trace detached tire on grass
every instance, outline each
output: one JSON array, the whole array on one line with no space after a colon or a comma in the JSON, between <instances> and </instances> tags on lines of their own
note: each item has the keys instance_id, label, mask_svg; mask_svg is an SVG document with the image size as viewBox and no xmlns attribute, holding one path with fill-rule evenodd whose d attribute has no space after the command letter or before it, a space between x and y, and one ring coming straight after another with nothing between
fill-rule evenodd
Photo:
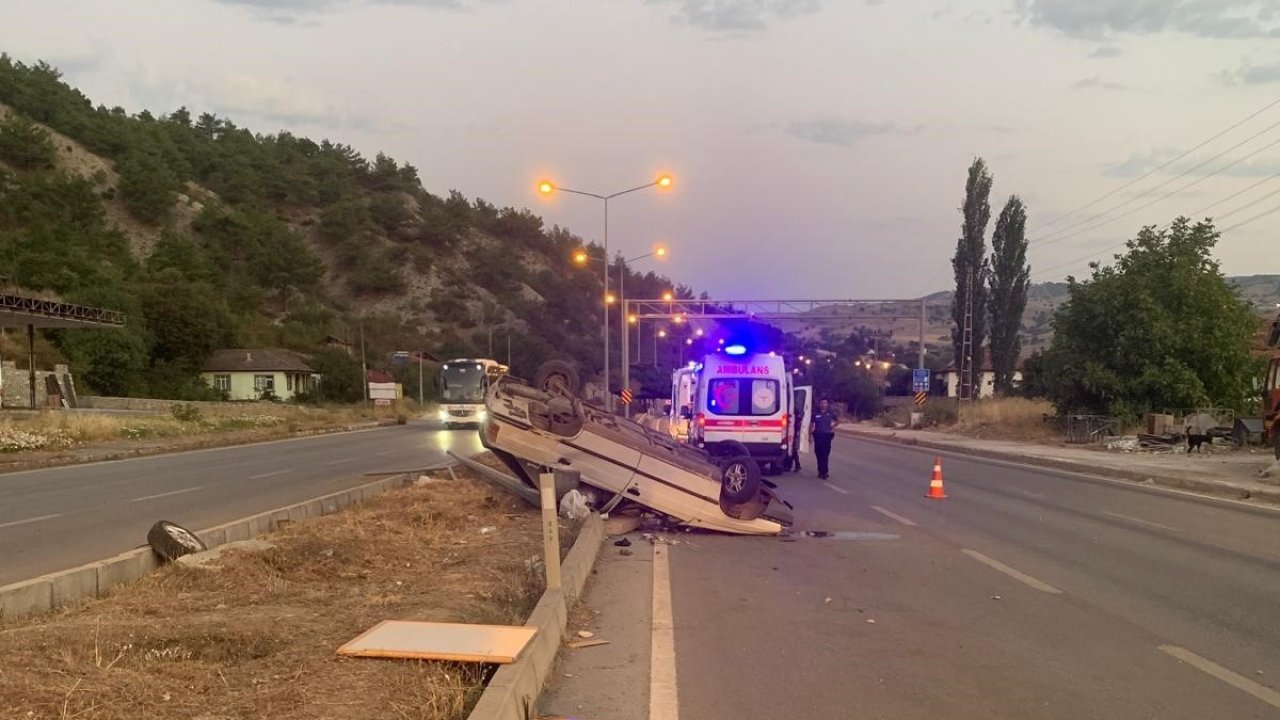
<instances>
[{"instance_id":1,"label":"detached tire on grass","mask_svg":"<svg viewBox=\"0 0 1280 720\"><path fill-rule=\"evenodd\" d=\"M154 552L166 562L170 562L182 556L208 550L207 545L193 533L174 523L167 521L159 521L150 528L147 535L147 542Z\"/></svg>"}]
</instances>

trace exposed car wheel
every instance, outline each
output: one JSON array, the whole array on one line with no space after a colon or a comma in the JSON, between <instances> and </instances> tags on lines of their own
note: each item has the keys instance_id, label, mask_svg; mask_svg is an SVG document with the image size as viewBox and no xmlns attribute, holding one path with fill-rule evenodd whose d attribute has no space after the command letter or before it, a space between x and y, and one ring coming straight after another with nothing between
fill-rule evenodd
<instances>
[{"instance_id":1,"label":"exposed car wheel","mask_svg":"<svg viewBox=\"0 0 1280 720\"><path fill-rule=\"evenodd\" d=\"M207 550L206 544L193 533L174 523L167 521L159 521L150 528L147 535L147 542L156 554L166 561L171 561L184 555L200 552Z\"/></svg>"},{"instance_id":2,"label":"exposed car wheel","mask_svg":"<svg viewBox=\"0 0 1280 720\"><path fill-rule=\"evenodd\" d=\"M553 386L558 386L571 395L577 395L580 387L580 378L577 370L571 363L561 360L550 360L541 364L535 373L532 386L548 392Z\"/></svg>"},{"instance_id":3,"label":"exposed car wheel","mask_svg":"<svg viewBox=\"0 0 1280 720\"><path fill-rule=\"evenodd\" d=\"M759 466L749 455L738 455L724 460L721 464L722 487L721 494L724 501L733 504L749 502L759 494L762 484L762 478Z\"/></svg>"},{"instance_id":4,"label":"exposed car wheel","mask_svg":"<svg viewBox=\"0 0 1280 720\"><path fill-rule=\"evenodd\" d=\"M709 450L710 454L716 457L721 457L725 458L751 455L748 449L742 442L735 440L726 440L714 444Z\"/></svg>"}]
</instances>

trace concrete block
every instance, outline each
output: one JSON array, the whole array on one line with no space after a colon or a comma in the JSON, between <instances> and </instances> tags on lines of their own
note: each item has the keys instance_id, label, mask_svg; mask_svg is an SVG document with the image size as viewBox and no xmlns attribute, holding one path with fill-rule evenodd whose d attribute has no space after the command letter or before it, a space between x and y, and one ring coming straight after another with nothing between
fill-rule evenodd
<instances>
[{"instance_id":1,"label":"concrete block","mask_svg":"<svg viewBox=\"0 0 1280 720\"><path fill-rule=\"evenodd\" d=\"M250 533L254 538L272 531L271 513L261 513L248 519Z\"/></svg>"},{"instance_id":2,"label":"concrete block","mask_svg":"<svg viewBox=\"0 0 1280 720\"><path fill-rule=\"evenodd\" d=\"M273 531L279 529L282 521L288 522L290 518L287 508L282 510L276 510L271 512L270 517L271 527Z\"/></svg>"},{"instance_id":3,"label":"concrete block","mask_svg":"<svg viewBox=\"0 0 1280 720\"><path fill-rule=\"evenodd\" d=\"M99 563L97 569L97 589L99 596L106 596L112 587L136 580L159 566L159 559L150 548L144 548L123 554Z\"/></svg>"},{"instance_id":4,"label":"concrete block","mask_svg":"<svg viewBox=\"0 0 1280 720\"><path fill-rule=\"evenodd\" d=\"M337 509L340 510L344 509L352 504L352 500L351 493L346 491L334 494L333 496Z\"/></svg>"},{"instance_id":5,"label":"concrete block","mask_svg":"<svg viewBox=\"0 0 1280 720\"><path fill-rule=\"evenodd\" d=\"M53 608L69 606L97 597L98 593L98 567L101 563L93 563L50 576Z\"/></svg>"},{"instance_id":6,"label":"concrete block","mask_svg":"<svg viewBox=\"0 0 1280 720\"><path fill-rule=\"evenodd\" d=\"M253 536L251 530L249 521L243 520L224 525L227 543L248 540Z\"/></svg>"},{"instance_id":7,"label":"concrete block","mask_svg":"<svg viewBox=\"0 0 1280 720\"><path fill-rule=\"evenodd\" d=\"M52 608L52 584L46 576L5 586L0 589L0 619L8 619L47 612Z\"/></svg>"},{"instance_id":8,"label":"concrete block","mask_svg":"<svg viewBox=\"0 0 1280 720\"><path fill-rule=\"evenodd\" d=\"M304 504L290 506L286 511L288 518L294 522L298 522L307 519L306 505Z\"/></svg>"},{"instance_id":9,"label":"concrete block","mask_svg":"<svg viewBox=\"0 0 1280 720\"><path fill-rule=\"evenodd\" d=\"M323 513L323 502L319 498L305 503L304 507L307 517L312 518L319 518Z\"/></svg>"},{"instance_id":10,"label":"concrete block","mask_svg":"<svg viewBox=\"0 0 1280 720\"><path fill-rule=\"evenodd\" d=\"M225 526L219 526L197 533L197 534L207 547L212 548L227 543L227 535Z\"/></svg>"},{"instance_id":11,"label":"concrete block","mask_svg":"<svg viewBox=\"0 0 1280 720\"><path fill-rule=\"evenodd\" d=\"M336 497L331 495L321 499L321 515L327 515L336 513L338 509Z\"/></svg>"}]
</instances>

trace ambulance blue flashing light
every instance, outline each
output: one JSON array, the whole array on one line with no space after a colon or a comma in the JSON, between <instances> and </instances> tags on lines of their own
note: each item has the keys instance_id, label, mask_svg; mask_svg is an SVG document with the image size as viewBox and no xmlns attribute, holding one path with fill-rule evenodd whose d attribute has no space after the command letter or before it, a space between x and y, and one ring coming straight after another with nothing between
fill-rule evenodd
<instances>
[{"instance_id":1,"label":"ambulance blue flashing light","mask_svg":"<svg viewBox=\"0 0 1280 720\"><path fill-rule=\"evenodd\" d=\"M746 346L739 344L725 346L724 350L726 354L734 356L740 356L746 354L747 350Z\"/></svg>"}]
</instances>

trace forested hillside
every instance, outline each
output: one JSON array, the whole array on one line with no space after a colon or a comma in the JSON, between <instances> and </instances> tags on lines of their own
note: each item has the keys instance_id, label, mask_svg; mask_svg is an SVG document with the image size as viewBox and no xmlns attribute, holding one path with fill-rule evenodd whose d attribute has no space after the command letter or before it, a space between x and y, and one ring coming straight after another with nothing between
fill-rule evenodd
<instances>
[{"instance_id":1,"label":"forested hillside","mask_svg":"<svg viewBox=\"0 0 1280 720\"><path fill-rule=\"evenodd\" d=\"M569 357L591 374L600 367L598 333L603 307L600 273L571 263L583 240L523 209L501 208L455 191L442 198L423 189L418 169L380 154L370 160L347 145L288 134L257 134L229 120L180 108L161 116L94 104L45 63L26 65L0 54L0 277L23 291L52 293L64 300L123 310L129 318L125 331L71 331L48 334L41 343L44 360L69 359L81 383L100 393L185 398L208 396L195 374L208 354L219 347L283 347L316 354L315 362L332 377L327 392L350 399L360 393L346 355L321 348L327 335L357 342L362 330L373 366L396 350L427 350L439 356L487 354L490 340L503 360L510 335L515 369L524 371L549 356ZM628 290L653 297L670 288L670 280L651 274L627 278Z\"/></svg>"}]
</instances>

